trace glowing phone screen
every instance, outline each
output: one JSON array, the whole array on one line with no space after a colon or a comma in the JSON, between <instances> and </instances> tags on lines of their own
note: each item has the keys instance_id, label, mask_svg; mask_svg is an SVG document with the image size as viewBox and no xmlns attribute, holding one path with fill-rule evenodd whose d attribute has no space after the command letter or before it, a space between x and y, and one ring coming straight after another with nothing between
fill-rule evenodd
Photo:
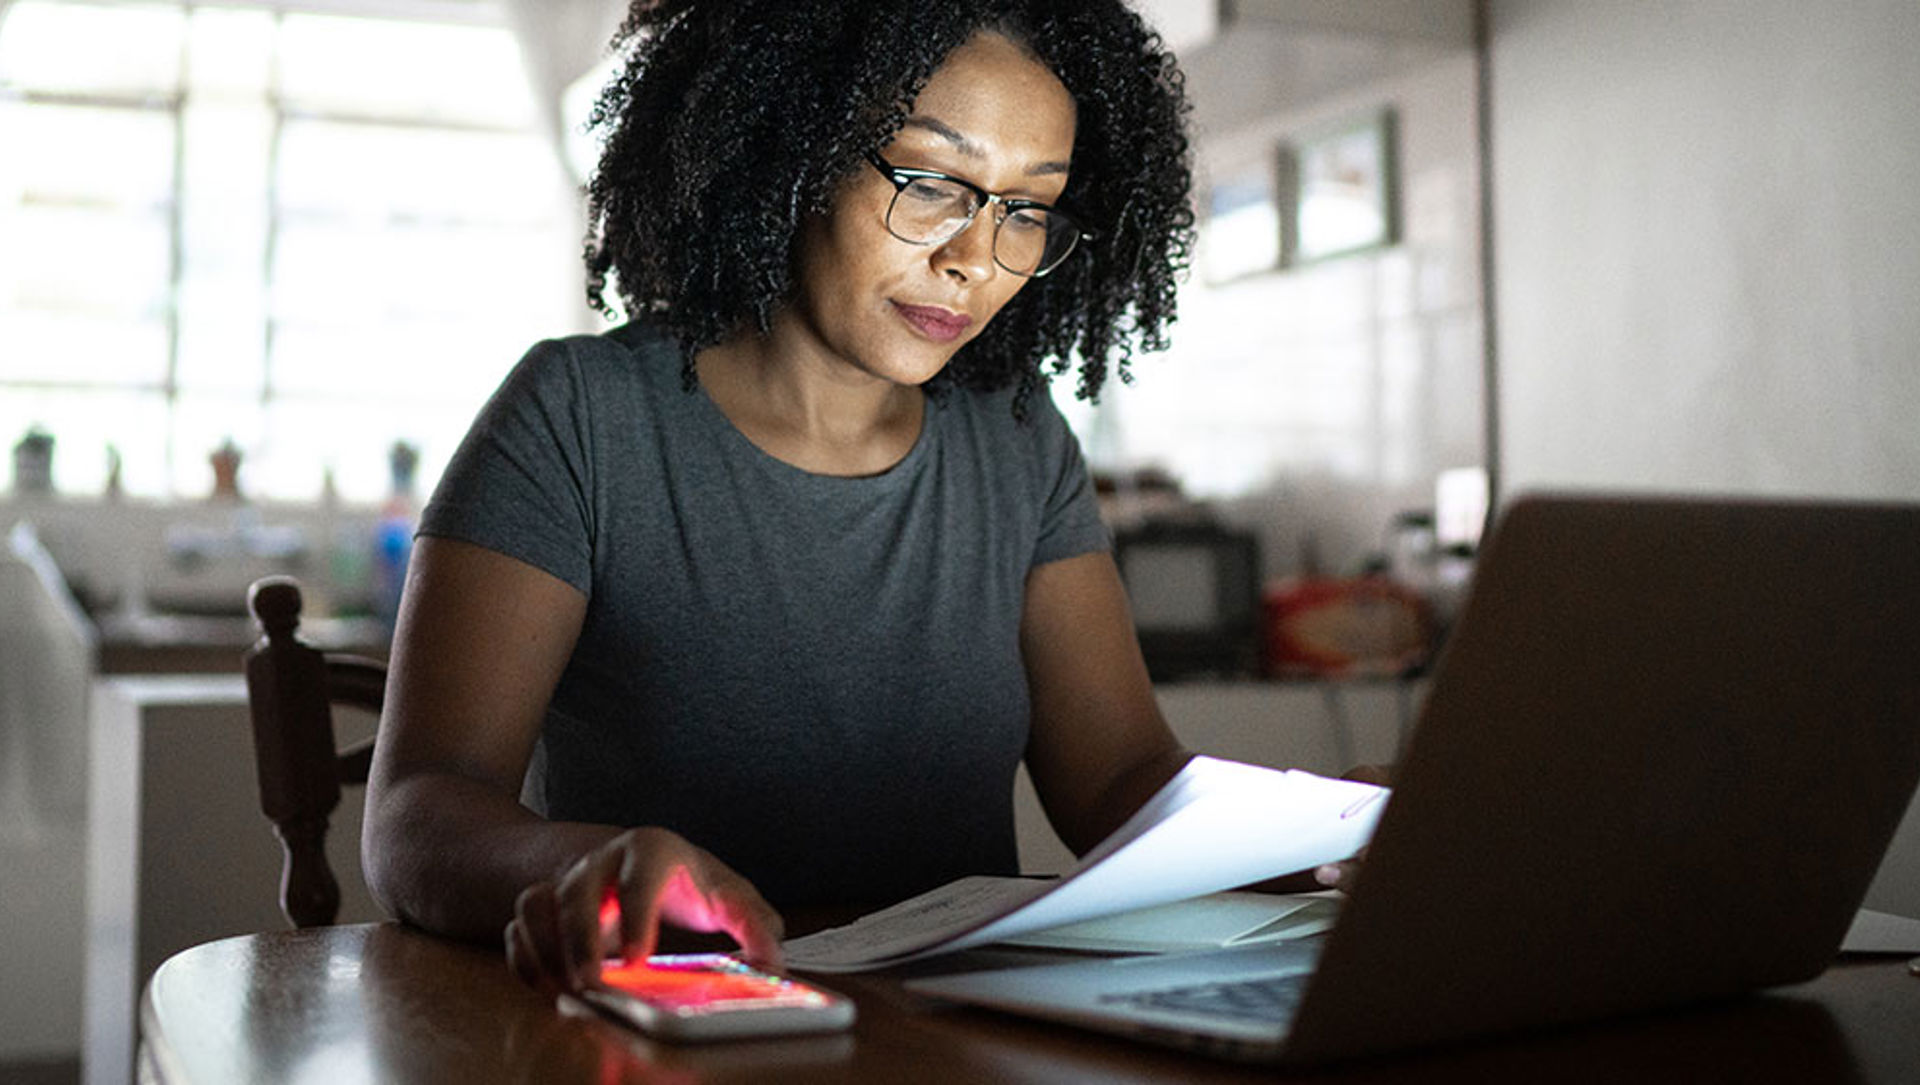
<instances>
[{"instance_id":1,"label":"glowing phone screen","mask_svg":"<svg viewBox=\"0 0 1920 1085\"><path fill-rule=\"evenodd\" d=\"M764 1008L771 1006L811 1006L827 1004L825 995L799 984L760 972L732 958L717 954L654 956L643 962L606 962L601 969L601 983L667 1010L686 1011Z\"/></svg>"}]
</instances>

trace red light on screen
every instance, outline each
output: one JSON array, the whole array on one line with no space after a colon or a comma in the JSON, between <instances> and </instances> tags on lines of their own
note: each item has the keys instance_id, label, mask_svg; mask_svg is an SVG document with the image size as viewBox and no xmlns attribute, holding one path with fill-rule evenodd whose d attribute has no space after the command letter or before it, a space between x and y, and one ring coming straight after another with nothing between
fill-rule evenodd
<instances>
[{"instance_id":1,"label":"red light on screen","mask_svg":"<svg viewBox=\"0 0 1920 1085\"><path fill-rule=\"evenodd\" d=\"M730 958L713 954L682 957L659 956L642 963L605 962L600 973L601 983L667 1009L724 1009L751 1005L760 1009L770 1005L811 1005L823 1002L822 996L806 988L775 977L754 974Z\"/></svg>"}]
</instances>

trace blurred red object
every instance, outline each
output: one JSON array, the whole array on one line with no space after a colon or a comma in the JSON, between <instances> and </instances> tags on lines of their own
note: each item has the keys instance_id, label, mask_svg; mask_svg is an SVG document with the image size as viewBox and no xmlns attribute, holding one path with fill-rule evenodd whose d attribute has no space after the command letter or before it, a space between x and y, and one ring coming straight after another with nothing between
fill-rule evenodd
<instances>
[{"instance_id":1,"label":"blurred red object","mask_svg":"<svg viewBox=\"0 0 1920 1085\"><path fill-rule=\"evenodd\" d=\"M1382 574L1354 578L1306 577L1279 582L1266 590L1263 599L1266 670L1273 677L1324 677L1398 675L1424 666L1434 646L1436 626L1430 606L1418 593Z\"/></svg>"}]
</instances>

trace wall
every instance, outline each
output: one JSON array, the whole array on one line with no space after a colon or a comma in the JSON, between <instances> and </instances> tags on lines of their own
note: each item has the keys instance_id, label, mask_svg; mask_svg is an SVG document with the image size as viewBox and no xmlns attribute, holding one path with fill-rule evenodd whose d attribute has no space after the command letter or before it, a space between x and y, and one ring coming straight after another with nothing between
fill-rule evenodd
<instances>
[{"instance_id":1,"label":"wall","mask_svg":"<svg viewBox=\"0 0 1920 1085\"><path fill-rule=\"evenodd\" d=\"M1492 0L1490 129L1502 488L1579 487L1920 499L1920 314L1920 129L1912 118L1920 93L1920 5L1904 0L1812 5L1793 0L1712 0L1657 5L1627 0ZM1915 806L1867 900L1871 906L1920 916L1920 805Z\"/></svg>"},{"instance_id":2,"label":"wall","mask_svg":"<svg viewBox=\"0 0 1920 1085\"><path fill-rule=\"evenodd\" d=\"M1920 498L1920 205L1920 132L1912 113L1920 97L1920 7L1909 0L1864 0L1839 6L1784 0L1720 0L1656 5L1624 0L1494 0L1492 127L1503 469L1512 487L1552 484Z\"/></svg>"},{"instance_id":3,"label":"wall","mask_svg":"<svg viewBox=\"0 0 1920 1085\"><path fill-rule=\"evenodd\" d=\"M1475 68L1471 52L1401 45L1383 59L1373 45L1314 40L1309 51L1278 37L1250 50L1232 39L1204 48L1188 61L1198 141L1195 167L1203 207L1209 183L1273 163L1281 143L1387 106L1398 118L1403 228L1400 242L1382 250L1210 285L1199 267L1183 294L1171 351L1136 359L1134 385L1109 389L1098 412L1076 422L1096 467L1165 466L1197 495L1218 500L1228 518L1259 529L1269 576L1295 572L1310 541L1328 571L1347 571L1382 543L1390 518L1403 509L1432 507L1441 471L1484 464L1483 368ZM1331 54L1367 68L1391 61L1391 71L1306 104L1289 98L1287 61Z\"/></svg>"}]
</instances>

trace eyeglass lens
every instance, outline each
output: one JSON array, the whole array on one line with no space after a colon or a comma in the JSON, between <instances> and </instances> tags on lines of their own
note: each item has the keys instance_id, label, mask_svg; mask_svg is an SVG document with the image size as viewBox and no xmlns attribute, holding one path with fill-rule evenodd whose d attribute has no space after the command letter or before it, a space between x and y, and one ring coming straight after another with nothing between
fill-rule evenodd
<instances>
[{"instance_id":1,"label":"eyeglass lens","mask_svg":"<svg viewBox=\"0 0 1920 1085\"><path fill-rule=\"evenodd\" d=\"M888 228L904 240L922 245L947 241L965 229L981 207L978 195L962 184L935 178L915 178L899 189L889 211ZM995 229L993 254L997 263L1016 274L1032 276L1051 270L1072 250L1078 238L1078 228L1062 216L1037 208L1023 208L1004 215Z\"/></svg>"}]
</instances>

